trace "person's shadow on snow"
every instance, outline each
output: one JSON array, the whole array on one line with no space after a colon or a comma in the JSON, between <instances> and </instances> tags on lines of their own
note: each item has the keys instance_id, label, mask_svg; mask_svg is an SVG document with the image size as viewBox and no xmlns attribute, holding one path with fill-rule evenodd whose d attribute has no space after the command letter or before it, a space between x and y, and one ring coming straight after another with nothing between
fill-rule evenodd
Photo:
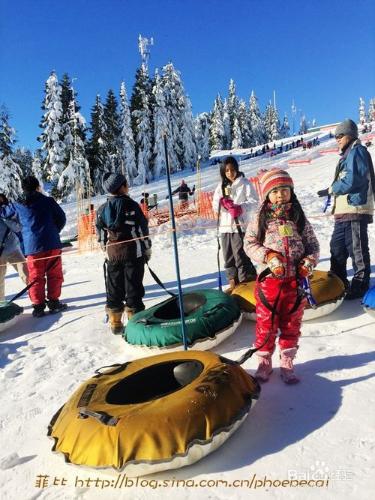
<instances>
[{"instance_id":1,"label":"person's shadow on snow","mask_svg":"<svg viewBox=\"0 0 375 500\"><path fill-rule=\"evenodd\" d=\"M242 426L223 445L214 452L195 464L180 469L167 472L157 475L163 478L173 477L183 479L191 478L204 472L205 474L222 472L240 468L252 464L262 457L282 451L286 447L303 439L323 426L333 418L339 410L342 403L343 388L349 385L364 381L374 377L374 373L361 376L351 376L338 380L330 380L324 377L325 372L355 369L362 367L375 360L375 352L336 356L296 364L297 371L301 378L301 383L294 386L286 386L279 377L279 368L275 369L269 382L263 385L259 400L249 414Z\"/></svg>"}]
</instances>

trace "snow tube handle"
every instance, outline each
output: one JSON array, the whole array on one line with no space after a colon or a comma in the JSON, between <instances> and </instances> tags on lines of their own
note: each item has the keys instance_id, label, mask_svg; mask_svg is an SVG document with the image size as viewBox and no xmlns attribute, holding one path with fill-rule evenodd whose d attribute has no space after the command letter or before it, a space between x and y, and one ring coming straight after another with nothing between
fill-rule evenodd
<instances>
[{"instance_id":1,"label":"snow tube handle","mask_svg":"<svg viewBox=\"0 0 375 500\"><path fill-rule=\"evenodd\" d=\"M96 376L95 374L95 378L98 378L104 375L113 375L119 373L124 370L129 363L127 363L129 362L121 364L117 363L110 365L106 365L95 370ZM106 368L113 368L111 367L116 367L116 369L114 370L102 373L101 370L102 370Z\"/></svg>"},{"instance_id":2,"label":"snow tube handle","mask_svg":"<svg viewBox=\"0 0 375 500\"><path fill-rule=\"evenodd\" d=\"M95 412L86 408L81 408L79 411L79 418L83 418L84 419L90 417L94 418L104 425L112 426L116 426L119 420L119 418L110 415L104 412Z\"/></svg>"}]
</instances>

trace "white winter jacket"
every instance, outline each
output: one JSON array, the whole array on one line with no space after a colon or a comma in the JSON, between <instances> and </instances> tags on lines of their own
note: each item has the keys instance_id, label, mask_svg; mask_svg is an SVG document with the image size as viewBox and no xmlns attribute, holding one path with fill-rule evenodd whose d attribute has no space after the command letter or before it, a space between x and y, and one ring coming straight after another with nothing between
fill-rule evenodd
<instances>
[{"instance_id":1,"label":"white winter jacket","mask_svg":"<svg viewBox=\"0 0 375 500\"><path fill-rule=\"evenodd\" d=\"M238 218L243 232L245 232L248 223L251 217L258 207L258 198L254 186L244 177L240 175L230 186L230 197L234 203L240 205L242 209L242 215ZM235 221L226 209L221 206L220 210L219 233L234 233L238 232ZM213 198L213 208L216 213L219 213L220 200L222 196L222 183L220 182L215 190Z\"/></svg>"}]
</instances>

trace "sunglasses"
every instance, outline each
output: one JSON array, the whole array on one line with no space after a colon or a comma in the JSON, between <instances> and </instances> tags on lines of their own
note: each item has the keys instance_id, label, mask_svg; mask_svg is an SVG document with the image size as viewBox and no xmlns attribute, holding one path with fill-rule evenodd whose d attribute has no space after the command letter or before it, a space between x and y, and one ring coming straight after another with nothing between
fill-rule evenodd
<instances>
[{"instance_id":1,"label":"sunglasses","mask_svg":"<svg viewBox=\"0 0 375 500\"><path fill-rule=\"evenodd\" d=\"M336 141L337 140L341 140L344 136L344 134L339 134L335 136Z\"/></svg>"}]
</instances>

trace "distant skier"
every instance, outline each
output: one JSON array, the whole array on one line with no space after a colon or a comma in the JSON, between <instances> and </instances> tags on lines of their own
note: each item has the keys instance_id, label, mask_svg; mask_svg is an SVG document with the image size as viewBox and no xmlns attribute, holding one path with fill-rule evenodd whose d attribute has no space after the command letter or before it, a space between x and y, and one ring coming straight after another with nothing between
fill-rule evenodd
<instances>
[{"instance_id":1,"label":"distant skier","mask_svg":"<svg viewBox=\"0 0 375 500\"><path fill-rule=\"evenodd\" d=\"M341 278L349 291L345 298L349 300L353 299L362 298L369 287L371 270L368 237L368 224L373 223L375 184L374 169L371 156L358 138L358 127L352 120L348 119L338 125L335 131L335 137L340 149L340 159L337 165L333 182L329 188L318 191L318 196L334 196L332 212L334 215L335 223L330 245L331 259L331 270ZM353 265L354 275L350 284L347 275L347 260L350 255Z\"/></svg>"},{"instance_id":2,"label":"distant skier","mask_svg":"<svg viewBox=\"0 0 375 500\"><path fill-rule=\"evenodd\" d=\"M257 203L257 196L254 187L244 176L239 170L238 161L232 156L227 156L220 167L221 181L216 188L213 198L213 210L219 215L219 230L221 237L221 243L225 264L225 268L229 285L226 293L231 293L234 288L237 284L249 281L255 279L256 275L255 269L243 248L243 238L245 230L251 214L256 209Z\"/></svg>"},{"instance_id":3,"label":"distant skier","mask_svg":"<svg viewBox=\"0 0 375 500\"><path fill-rule=\"evenodd\" d=\"M272 355L274 351L277 332L280 328L279 346L280 350L280 373L284 383L293 384L299 381L294 371L293 360L297 352L302 318L307 299L300 295L298 285L298 277L308 277L319 260L319 244L312 227L308 221L295 195L293 181L287 172L277 168L261 173L259 179L263 202L257 215L251 222L246 231L244 248L247 254L258 266L258 278L256 288L256 334L255 347L262 347L257 353L260 363L254 376L261 382L267 381L272 371Z\"/></svg>"},{"instance_id":4,"label":"distant skier","mask_svg":"<svg viewBox=\"0 0 375 500\"><path fill-rule=\"evenodd\" d=\"M182 210L186 210L188 207L188 195L192 196L194 194L195 190L195 184L191 190L184 180L182 180L180 186L173 191L172 194L173 195L178 193L179 203L179 209ZM167 194L166 199L170 198Z\"/></svg>"},{"instance_id":5,"label":"distant skier","mask_svg":"<svg viewBox=\"0 0 375 500\"><path fill-rule=\"evenodd\" d=\"M65 225L66 219L65 213L53 198L42 194L38 179L33 176L28 176L22 180L23 193L18 201L0 206L0 217L7 218L17 218L22 227L22 234L29 276L29 282L35 282L29 290L29 296L33 306L33 317L44 317L46 305L52 314L66 309L67 305L59 301L63 280L61 253L62 246L59 235ZM45 288L45 282L47 286L47 294Z\"/></svg>"}]
</instances>

